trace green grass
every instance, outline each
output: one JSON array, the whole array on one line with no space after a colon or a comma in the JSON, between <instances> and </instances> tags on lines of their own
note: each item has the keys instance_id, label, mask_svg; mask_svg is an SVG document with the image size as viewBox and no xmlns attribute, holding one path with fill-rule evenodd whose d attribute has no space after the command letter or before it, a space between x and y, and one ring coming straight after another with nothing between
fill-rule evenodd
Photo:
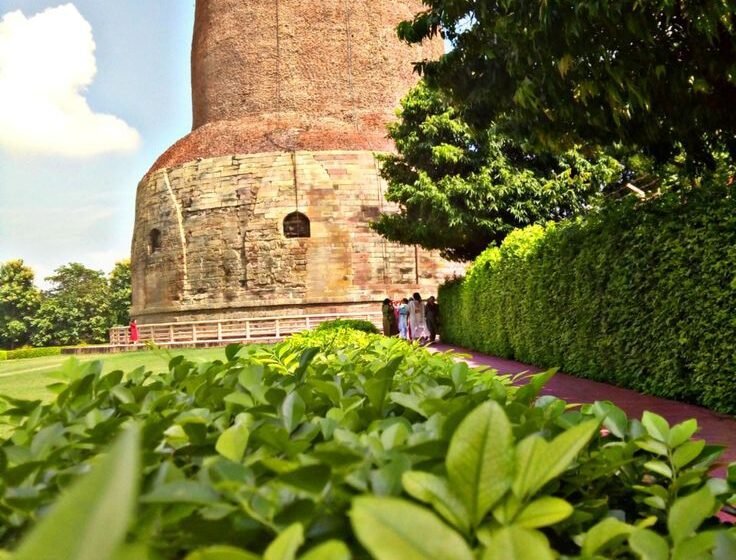
<instances>
[{"instance_id":1,"label":"green grass","mask_svg":"<svg viewBox=\"0 0 736 560\"><path fill-rule=\"evenodd\" d=\"M54 382L47 375L58 369L70 356L64 355L4 361L0 362L0 393L17 398L26 399L47 399L53 396L45 387ZM168 361L172 356L183 355L189 359L204 360L225 359L224 348L207 348L203 349L150 350L112 354L86 355L73 357L82 362L97 360L103 360L103 371L121 370L127 372L143 365L150 369L166 369Z\"/></svg>"}]
</instances>

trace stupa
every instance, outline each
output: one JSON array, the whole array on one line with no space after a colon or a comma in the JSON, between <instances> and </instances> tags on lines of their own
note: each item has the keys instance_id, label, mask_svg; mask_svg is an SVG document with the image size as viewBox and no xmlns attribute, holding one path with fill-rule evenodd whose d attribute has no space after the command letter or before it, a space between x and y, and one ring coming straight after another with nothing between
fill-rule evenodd
<instances>
[{"instance_id":1,"label":"stupa","mask_svg":"<svg viewBox=\"0 0 736 560\"><path fill-rule=\"evenodd\" d=\"M396 24L422 10L419 0L197 0L191 60L192 76L193 130L161 155L138 185L132 252L133 316L141 323L312 313L342 313L372 309L386 296L401 297L416 291L434 294L438 284L459 269L434 253L388 242L369 229L369 223L384 211L390 211L375 154L394 150L386 131L402 98L417 80L411 62L441 54L441 41L410 48L396 39Z\"/></svg>"}]
</instances>

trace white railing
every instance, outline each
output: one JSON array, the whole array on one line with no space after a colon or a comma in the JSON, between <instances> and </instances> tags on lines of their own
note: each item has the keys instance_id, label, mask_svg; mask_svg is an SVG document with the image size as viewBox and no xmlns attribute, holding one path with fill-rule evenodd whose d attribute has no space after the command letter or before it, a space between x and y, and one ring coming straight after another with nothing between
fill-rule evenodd
<instances>
[{"instance_id":1,"label":"white railing","mask_svg":"<svg viewBox=\"0 0 736 560\"><path fill-rule=\"evenodd\" d=\"M354 312L350 313L303 315L217 320L148 324L138 325L139 343L151 342L160 345L181 345L207 343L222 343L280 339L297 332L314 328L323 322L338 319L360 319L370 321L380 329L382 325L382 317L380 312ZM127 346L132 344L128 327L112 327L109 332L110 346Z\"/></svg>"}]
</instances>

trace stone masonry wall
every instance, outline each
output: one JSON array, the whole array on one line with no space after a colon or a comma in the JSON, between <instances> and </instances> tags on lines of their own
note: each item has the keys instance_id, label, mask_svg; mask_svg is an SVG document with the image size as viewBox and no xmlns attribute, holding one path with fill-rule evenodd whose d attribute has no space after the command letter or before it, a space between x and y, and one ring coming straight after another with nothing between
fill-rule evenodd
<instances>
[{"instance_id":1,"label":"stone masonry wall","mask_svg":"<svg viewBox=\"0 0 736 560\"><path fill-rule=\"evenodd\" d=\"M404 297L417 290L428 296L447 277L463 271L461 266L444 261L435 254L387 242L369 229L368 222L388 207L383 195L385 187L377 172L374 153L362 151L309 152L305 151L237 155L205 159L153 172L139 184L132 251L133 271L133 313L142 323L231 316L358 311L373 307L385 297ZM283 232L283 218L296 210L309 217L312 236L308 238L286 238ZM159 247L153 246L156 229L159 233Z\"/></svg>"}]
</instances>

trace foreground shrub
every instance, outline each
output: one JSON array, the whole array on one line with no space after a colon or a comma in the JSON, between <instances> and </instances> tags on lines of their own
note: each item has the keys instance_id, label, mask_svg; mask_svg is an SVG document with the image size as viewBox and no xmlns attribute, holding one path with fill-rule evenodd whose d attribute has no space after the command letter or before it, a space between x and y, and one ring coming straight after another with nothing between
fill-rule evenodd
<instances>
[{"instance_id":1,"label":"foreground shrub","mask_svg":"<svg viewBox=\"0 0 736 560\"><path fill-rule=\"evenodd\" d=\"M645 204L623 203L583 220L544 228L537 226L514 232L500 248L490 249L478 258L464 281L446 285L441 291L444 341L546 367L558 366L567 372L668 398L697 403L722 412L736 414L736 354L734 350L736 326L736 200L728 189L704 189L687 194L686 202L672 193Z\"/></svg>"},{"instance_id":2,"label":"foreground shrub","mask_svg":"<svg viewBox=\"0 0 736 560\"><path fill-rule=\"evenodd\" d=\"M0 361L3 361L8 359L8 355L7 357L8 352L4 350L0 350Z\"/></svg>"},{"instance_id":3,"label":"foreground shrub","mask_svg":"<svg viewBox=\"0 0 736 560\"><path fill-rule=\"evenodd\" d=\"M21 348L7 351L7 360L34 358L49 356L61 355L62 347L42 347L38 348L28 347Z\"/></svg>"},{"instance_id":4,"label":"foreground shrub","mask_svg":"<svg viewBox=\"0 0 736 560\"><path fill-rule=\"evenodd\" d=\"M4 397L3 417L12 431L1 446L3 483L0 487L0 542L19 560L47 558L234 560L295 559L367 558L517 559L578 558L730 558L736 535L711 516L734 495L736 464L730 468L728 480L709 479L707 473L723 449L690 439L698 429L694 420L672 427L653 413L633 421L608 402L572 409L558 398L537 396L552 372L531 377L523 387L512 387L510 379L456 362L452 355L432 354L401 340L353 332L331 333L308 333L270 348L228 347L225 361L196 363L173 357L166 372L112 372L102 376L100 362L82 366L71 360L55 377L56 400L46 405ZM118 440L105 456L97 456L115 436ZM37 524L40 515L55 500L56 506Z\"/></svg>"},{"instance_id":5,"label":"foreground shrub","mask_svg":"<svg viewBox=\"0 0 736 560\"><path fill-rule=\"evenodd\" d=\"M338 319L324 322L319 325L316 330L320 331L340 329L351 329L369 333L379 334L378 328L371 322L367 320L351 319Z\"/></svg>"}]
</instances>

